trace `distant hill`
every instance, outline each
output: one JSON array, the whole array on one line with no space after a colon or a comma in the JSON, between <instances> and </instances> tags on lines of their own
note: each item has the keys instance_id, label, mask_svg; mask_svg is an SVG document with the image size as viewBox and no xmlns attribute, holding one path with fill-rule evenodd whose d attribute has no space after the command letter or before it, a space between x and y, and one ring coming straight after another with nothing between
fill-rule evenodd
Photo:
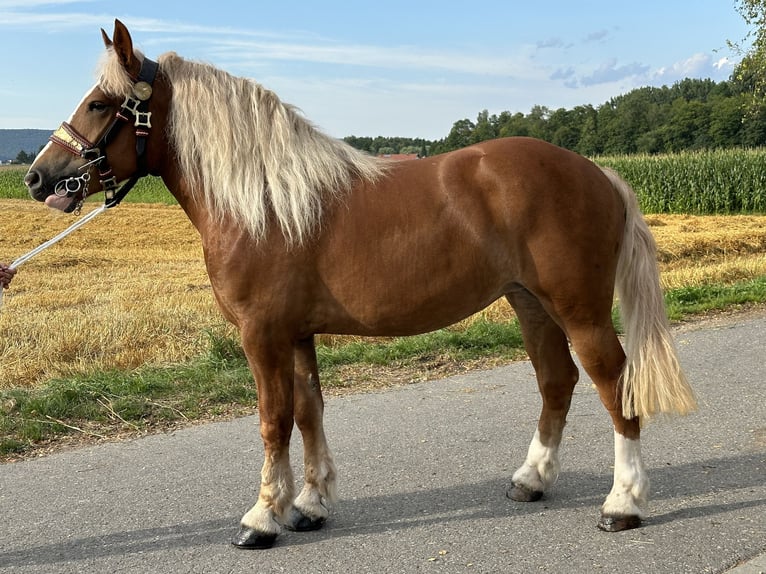
<instances>
[{"instance_id":1,"label":"distant hill","mask_svg":"<svg viewBox=\"0 0 766 574\"><path fill-rule=\"evenodd\" d=\"M25 129L0 129L0 161L5 162L15 159L21 151L31 154L36 154L47 141L53 130Z\"/></svg>"}]
</instances>

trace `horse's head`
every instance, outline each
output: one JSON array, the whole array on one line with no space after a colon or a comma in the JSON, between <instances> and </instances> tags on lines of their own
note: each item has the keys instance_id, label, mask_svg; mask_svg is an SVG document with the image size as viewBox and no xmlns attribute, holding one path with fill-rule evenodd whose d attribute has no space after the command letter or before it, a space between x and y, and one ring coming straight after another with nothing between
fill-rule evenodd
<instances>
[{"instance_id":1,"label":"horse's head","mask_svg":"<svg viewBox=\"0 0 766 574\"><path fill-rule=\"evenodd\" d=\"M102 30L103 39L108 52L99 81L84 97L68 121L64 122L52 135L48 144L36 158L24 180L32 197L62 211L71 212L78 208L87 196L101 191L105 192L107 203L117 204L137 179L150 171L146 153L154 134L150 131L152 120L156 118L157 98L154 82L157 71L157 64L135 52L129 32L120 21L116 20L112 39Z\"/></svg>"}]
</instances>

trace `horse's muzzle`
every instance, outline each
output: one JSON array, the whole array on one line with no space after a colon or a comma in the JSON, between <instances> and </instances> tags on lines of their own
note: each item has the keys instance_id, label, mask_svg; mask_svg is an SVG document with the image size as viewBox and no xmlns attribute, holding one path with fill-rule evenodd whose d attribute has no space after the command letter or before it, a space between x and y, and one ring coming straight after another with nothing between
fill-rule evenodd
<instances>
[{"instance_id":1,"label":"horse's muzzle","mask_svg":"<svg viewBox=\"0 0 766 574\"><path fill-rule=\"evenodd\" d=\"M40 173L40 172L34 169L30 169L25 176L23 181L26 186L27 187L31 197L39 201L43 201L45 197L40 197L41 193L44 194L43 189L43 178Z\"/></svg>"}]
</instances>

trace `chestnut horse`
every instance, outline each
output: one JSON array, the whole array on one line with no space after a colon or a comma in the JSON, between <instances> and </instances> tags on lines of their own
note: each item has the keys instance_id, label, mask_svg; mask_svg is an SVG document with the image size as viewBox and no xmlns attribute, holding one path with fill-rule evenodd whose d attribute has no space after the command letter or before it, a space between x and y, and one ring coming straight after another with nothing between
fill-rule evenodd
<instances>
[{"instance_id":1,"label":"chestnut horse","mask_svg":"<svg viewBox=\"0 0 766 574\"><path fill-rule=\"evenodd\" d=\"M411 335L447 326L505 296L516 312L542 397L542 412L524 464L513 474L507 495L516 500L537 501L559 473L558 449L578 372L569 350L570 341L613 421L615 446L614 484L603 505L598 526L611 532L640 525L649 484L640 451L640 419L661 413L687 413L695 408L695 399L681 371L667 323L652 238L631 189L617 175L576 154L532 138L499 139L418 161L396 162L374 159L324 134L262 85L167 52L156 63L134 49L128 29L117 20L111 40L102 29L107 52L99 70L99 79L31 166L25 181L33 198L64 211L75 211L87 195L105 190L107 205L116 205L139 176L159 175L200 233L209 278L220 310L237 328L257 386L264 457L258 501L244 516L232 543L243 548L271 547L281 529L308 530L322 527L336 493L336 471L323 428L323 406L314 342L314 334ZM305 485L296 498L288 450L294 422L303 435ZM610 317L616 287L628 341L624 353Z\"/></svg>"}]
</instances>

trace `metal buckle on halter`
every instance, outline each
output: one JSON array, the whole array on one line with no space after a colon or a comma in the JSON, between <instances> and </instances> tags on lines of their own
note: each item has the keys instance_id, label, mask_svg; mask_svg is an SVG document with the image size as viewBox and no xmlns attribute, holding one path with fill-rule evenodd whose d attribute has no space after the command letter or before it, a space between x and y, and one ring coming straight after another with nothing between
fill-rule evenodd
<instances>
[{"instance_id":1,"label":"metal buckle on halter","mask_svg":"<svg viewBox=\"0 0 766 574\"><path fill-rule=\"evenodd\" d=\"M143 127L148 129L152 127L151 122L151 118L152 112L137 112L135 115L135 120L134 125L137 129Z\"/></svg>"},{"instance_id":2,"label":"metal buckle on halter","mask_svg":"<svg viewBox=\"0 0 766 574\"><path fill-rule=\"evenodd\" d=\"M144 112L139 109L145 101L140 100L128 95L122 105L122 109L131 113L134 117L134 126L138 128L142 127L147 128L151 128L151 112Z\"/></svg>"},{"instance_id":3,"label":"metal buckle on halter","mask_svg":"<svg viewBox=\"0 0 766 574\"><path fill-rule=\"evenodd\" d=\"M101 179L100 183L107 199L112 199L114 195L115 190L119 187L115 175L105 179Z\"/></svg>"},{"instance_id":4,"label":"metal buckle on halter","mask_svg":"<svg viewBox=\"0 0 766 574\"><path fill-rule=\"evenodd\" d=\"M135 116L139 110L139 106L141 106L143 102L142 101L131 96L126 96L121 108L128 111Z\"/></svg>"}]
</instances>

